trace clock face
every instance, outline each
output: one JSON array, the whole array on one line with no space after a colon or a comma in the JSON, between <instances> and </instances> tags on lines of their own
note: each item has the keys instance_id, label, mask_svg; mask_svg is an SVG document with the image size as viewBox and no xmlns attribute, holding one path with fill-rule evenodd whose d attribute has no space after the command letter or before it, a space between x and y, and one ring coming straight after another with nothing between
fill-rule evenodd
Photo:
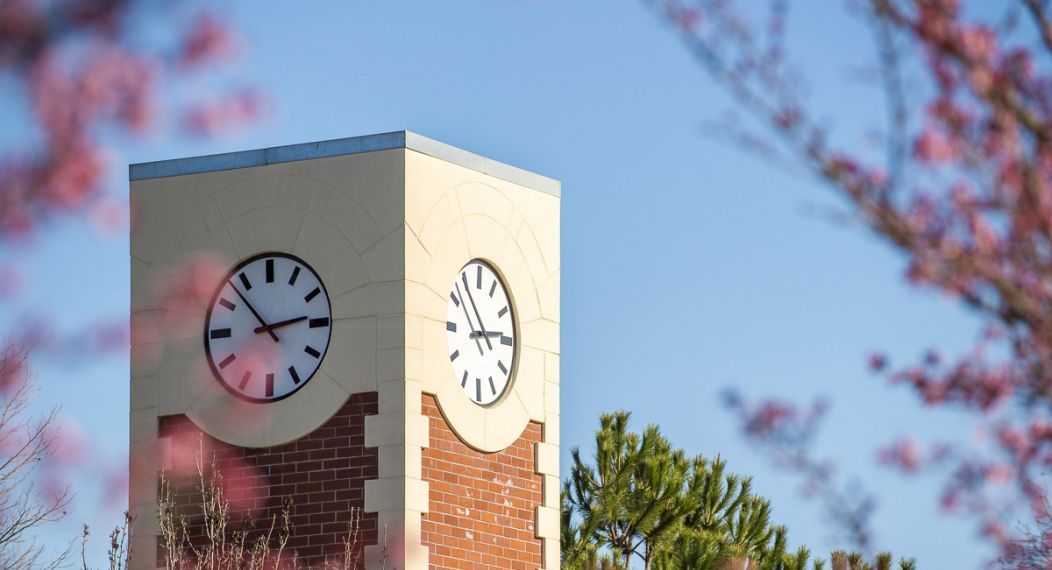
<instances>
[{"instance_id":1,"label":"clock face","mask_svg":"<svg viewBox=\"0 0 1052 570\"><path fill-rule=\"evenodd\" d=\"M265 253L244 260L231 270L219 285L207 313L204 335L208 362L215 376L224 387L236 396L257 403L273 402L288 397L308 382L318 369L329 344L331 325L330 303L324 285L314 270L301 259L285 253Z\"/></svg>"},{"instance_id":2,"label":"clock face","mask_svg":"<svg viewBox=\"0 0 1052 570\"><path fill-rule=\"evenodd\" d=\"M514 314L506 289L500 277L490 265L480 260L472 260L459 271L451 287L447 315L447 340L451 363L456 377L467 397L477 404L485 406L496 402L506 391L510 383L516 356L516 336Z\"/></svg>"}]
</instances>

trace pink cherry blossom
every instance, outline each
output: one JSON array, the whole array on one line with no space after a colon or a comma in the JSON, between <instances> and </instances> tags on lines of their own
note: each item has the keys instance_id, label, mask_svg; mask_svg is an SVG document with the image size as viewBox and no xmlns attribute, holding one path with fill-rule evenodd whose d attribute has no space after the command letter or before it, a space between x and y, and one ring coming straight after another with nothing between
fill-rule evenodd
<instances>
[{"instance_id":1,"label":"pink cherry blossom","mask_svg":"<svg viewBox=\"0 0 1052 570\"><path fill-rule=\"evenodd\" d=\"M256 121L265 110L267 104L259 92L251 89L245 89L213 100L202 103L188 110L183 116L183 123L188 131L203 135L214 135Z\"/></svg>"},{"instance_id":2,"label":"pink cherry blossom","mask_svg":"<svg viewBox=\"0 0 1052 570\"><path fill-rule=\"evenodd\" d=\"M12 0L0 2L0 67L9 95L10 114L24 117L31 127L0 153L0 236L17 261L0 265L0 302L16 300L22 287L20 265L32 251L38 235L51 224L70 219L86 220L99 235L122 235L132 220L123 196L128 187L111 181L123 179L124 158L115 147L162 135L202 135L201 129L186 130L180 119L194 104L174 85L188 73L214 72L217 63L231 56L237 47L234 33L216 15L204 14L189 22L178 18L177 2L106 1L72 0L59 2ZM171 332L171 322L148 315L136 315L129 330L127 315L105 317L73 330L58 326L52 314L19 315L13 307L14 316L8 320L5 341L10 343L0 351L0 396L11 402L30 391L26 354L58 364L82 364L84 360L115 353L126 355L129 342L155 342ZM69 480L97 481L108 501L125 494L126 476L112 473L116 461L96 448L88 431L65 416L58 418L45 478L39 481L41 490L59 497ZM251 85L231 93L211 89L191 92L195 100L240 100L242 108L234 121L213 121L208 135L243 126L261 116L262 106L245 103ZM9 433L0 433L0 452L18 440ZM174 296L193 295L200 291L188 284Z\"/></svg>"},{"instance_id":3,"label":"pink cherry blossom","mask_svg":"<svg viewBox=\"0 0 1052 570\"><path fill-rule=\"evenodd\" d=\"M782 49L785 17L780 3L771 4L767 17L779 23L764 32L736 14L750 4L728 0L651 0L703 69L730 94L732 103L760 121L759 129L732 124L732 135L749 151L778 145L819 177L826 187L847 203L851 215L906 259L905 277L912 286L935 291L973 313L979 322L973 348L943 355L917 346L918 361L891 368L880 352L867 357L870 370L911 392L929 408L962 410L995 436L975 446L966 433L953 440L922 445L912 436L881 451L877 457L904 474L940 473L946 478L941 506L974 519L983 535L1007 556L1026 551L1020 527L1040 528L1045 498L1040 486L1052 461L1052 316L1052 86L1047 59L1052 55L1052 9L1043 2L982 6L950 0L867 0L857 6L873 29L889 114L882 109L865 118L885 121L882 153L863 152L834 133L824 109L811 105L800 80L801 65ZM744 434L789 465L800 455L801 413L779 403L751 407L739 400L727 404L741 416ZM674 16L687 6L700 9L705 26L682 27ZM1042 553L1030 550L1052 561L1051 546ZM775 43L779 57L765 57Z\"/></svg>"},{"instance_id":4,"label":"pink cherry blossom","mask_svg":"<svg viewBox=\"0 0 1052 570\"><path fill-rule=\"evenodd\" d=\"M926 162L934 164L945 163L950 161L956 158L956 152L950 140L936 129L929 129L922 132L915 143L914 153L917 159Z\"/></svg>"},{"instance_id":5,"label":"pink cherry blossom","mask_svg":"<svg viewBox=\"0 0 1052 570\"><path fill-rule=\"evenodd\" d=\"M879 455L880 461L887 465L893 466L907 473L915 473L919 471L921 467L921 454L917 444L912 438L904 438L898 442L879 451Z\"/></svg>"},{"instance_id":6,"label":"pink cherry blossom","mask_svg":"<svg viewBox=\"0 0 1052 570\"><path fill-rule=\"evenodd\" d=\"M964 53L977 60L987 61L993 58L997 48L997 37L993 30L987 26L981 25L963 26L960 31L960 38Z\"/></svg>"},{"instance_id":7,"label":"pink cherry blossom","mask_svg":"<svg viewBox=\"0 0 1052 570\"><path fill-rule=\"evenodd\" d=\"M185 67L191 67L205 64L213 60L226 58L232 54L238 41L234 36L230 27L221 21L214 13L204 13L199 15L189 28L189 33L184 42L183 49L179 56L179 64Z\"/></svg>"},{"instance_id":8,"label":"pink cherry blossom","mask_svg":"<svg viewBox=\"0 0 1052 570\"><path fill-rule=\"evenodd\" d=\"M51 448L51 459L61 464L70 465L80 461L91 454L91 439L86 430L77 422L66 416L60 416L60 421L55 424L50 442Z\"/></svg>"},{"instance_id":9,"label":"pink cherry blossom","mask_svg":"<svg viewBox=\"0 0 1052 570\"><path fill-rule=\"evenodd\" d=\"M878 353L872 353L868 359L868 364L870 369L875 372L879 372L885 369L888 363L887 358L885 355Z\"/></svg>"},{"instance_id":10,"label":"pink cherry blossom","mask_svg":"<svg viewBox=\"0 0 1052 570\"><path fill-rule=\"evenodd\" d=\"M743 432L754 447L764 451L770 460L784 472L796 475L801 479L799 489L804 496L821 501L830 514L829 522L835 531L843 536L853 547L865 550L872 546L872 531L869 526L876 500L856 482L842 480L833 461L815 455L813 444L818 429L829 409L829 403L823 399L815 400L810 406L801 407L789 402L769 399L752 402L745 400L738 392L730 391L723 395L724 405L736 416Z\"/></svg>"}]
</instances>

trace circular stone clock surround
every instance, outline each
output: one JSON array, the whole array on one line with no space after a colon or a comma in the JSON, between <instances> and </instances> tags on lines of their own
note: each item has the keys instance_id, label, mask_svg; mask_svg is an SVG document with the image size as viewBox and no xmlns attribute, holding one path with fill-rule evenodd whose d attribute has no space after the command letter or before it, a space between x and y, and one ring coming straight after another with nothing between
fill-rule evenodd
<instances>
[{"instance_id":1,"label":"circular stone clock surround","mask_svg":"<svg viewBox=\"0 0 1052 570\"><path fill-rule=\"evenodd\" d=\"M185 176L150 181L158 194L199 192L196 203L184 211L167 212L171 229L153 244L141 239L137 244L139 278L165 285L155 299L177 298L187 279L193 279L191 262L202 254L212 265L221 264L220 276L240 260L269 252L288 252L312 267L324 284L331 302L331 328L328 352L308 384L288 397L262 405L235 396L212 375L202 340L208 307L219 277L209 284L199 305L133 312L133 330L168 329L156 365L157 415L185 414L209 435L235 446L258 448L287 443L314 431L341 408L351 394L377 391L378 320L375 316L400 303L403 289L373 268L367 257L401 242L397 229L402 218L400 201L393 199L387 204L372 204L370 212L347 192L314 176L285 173L245 176L245 171L236 170L218 174ZM377 190L380 196L397 196L398 179L392 175ZM402 172L401 162L394 157L370 157L372 164L388 162L391 172ZM142 370L144 358L133 358L133 370ZM345 168L362 157L350 156L344 164L331 164ZM180 327L169 327L176 310ZM342 168L324 178L339 179ZM144 268L156 268L149 278L144 275Z\"/></svg>"},{"instance_id":2,"label":"circular stone clock surround","mask_svg":"<svg viewBox=\"0 0 1052 570\"><path fill-rule=\"evenodd\" d=\"M519 438L530 421L546 423L552 418L547 412L549 397L546 378L557 376L557 359L547 356L558 351L558 305L546 302L558 288L558 264L548 267L540 252L538 239L526 222L535 212L519 211L522 204L514 190L472 182L442 186L439 180L428 178L430 188L442 188L441 193L418 197L430 206L421 216L422 222L407 238L406 279L406 314L423 316L419 371L410 366L414 361L407 359L407 377L420 379L422 392L435 395L439 409L450 427L465 444L479 452L502 451ZM467 398L451 366L446 334L450 287L465 264L474 259L482 260L498 270L511 300L516 317L516 360L512 380L502 396L490 406L480 406ZM424 258L414 258L413 251L420 251ZM549 398L554 401L559 396L553 391Z\"/></svg>"}]
</instances>

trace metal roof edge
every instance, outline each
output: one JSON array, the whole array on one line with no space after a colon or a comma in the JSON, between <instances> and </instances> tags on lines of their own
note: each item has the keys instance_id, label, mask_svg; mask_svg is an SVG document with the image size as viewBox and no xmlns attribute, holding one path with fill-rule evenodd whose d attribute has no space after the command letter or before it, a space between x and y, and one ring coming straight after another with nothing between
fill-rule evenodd
<instances>
[{"instance_id":1,"label":"metal roof edge","mask_svg":"<svg viewBox=\"0 0 1052 570\"><path fill-rule=\"evenodd\" d=\"M384 133L242 151L133 164L129 165L129 180L134 181L253 167L289 162L402 148L411 150L493 176L497 178L557 196L561 196L561 183L556 180L470 152L410 131L397 131Z\"/></svg>"}]
</instances>

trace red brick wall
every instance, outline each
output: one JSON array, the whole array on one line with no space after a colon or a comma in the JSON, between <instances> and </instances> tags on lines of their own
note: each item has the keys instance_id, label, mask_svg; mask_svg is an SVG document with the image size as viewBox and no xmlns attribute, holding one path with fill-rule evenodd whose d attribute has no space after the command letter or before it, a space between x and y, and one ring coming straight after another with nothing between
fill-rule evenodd
<instances>
[{"instance_id":1,"label":"red brick wall","mask_svg":"<svg viewBox=\"0 0 1052 570\"><path fill-rule=\"evenodd\" d=\"M433 396L424 395L422 410L430 419L430 446L422 451L422 476L430 485L429 513L422 515L423 543L430 548L430 566L434 569L455 569L534 570L542 564L541 539L534 538L535 509L542 502L542 477L535 473L534 443L541 441L541 424L530 423L517 441L506 450L496 453L481 453L466 446L449 428L439 410Z\"/></svg>"},{"instance_id":2,"label":"red brick wall","mask_svg":"<svg viewBox=\"0 0 1052 570\"><path fill-rule=\"evenodd\" d=\"M223 475L231 510L234 530L248 527L254 519L256 529L269 528L272 515L279 514L286 499L291 499L292 535L285 552L295 551L304 566L321 564L327 556L339 555L342 551L352 508L361 509L364 505L364 481L377 478L378 465L377 450L364 447L364 417L378 413L377 393L352 395L345 405L324 425L301 439L278 447L258 449L239 448L203 435L203 444L206 451L206 466L215 456L215 466ZM195 489L200 479L194 469L187 469L183 458L183 468L166 473L173 490L177 512L188 514L192 541L200 546L204 541L198 494ZM188 441L195 450L200 431L185 415L159 417L159 436L169 438L169 449L176 447L185 449ZM377 518L375 514L363 514L360 519L359 550L364 544L377 544ZM159 565L164 563L163 546L159 539L158 550Z\"/></svg>"}]
</instances>

